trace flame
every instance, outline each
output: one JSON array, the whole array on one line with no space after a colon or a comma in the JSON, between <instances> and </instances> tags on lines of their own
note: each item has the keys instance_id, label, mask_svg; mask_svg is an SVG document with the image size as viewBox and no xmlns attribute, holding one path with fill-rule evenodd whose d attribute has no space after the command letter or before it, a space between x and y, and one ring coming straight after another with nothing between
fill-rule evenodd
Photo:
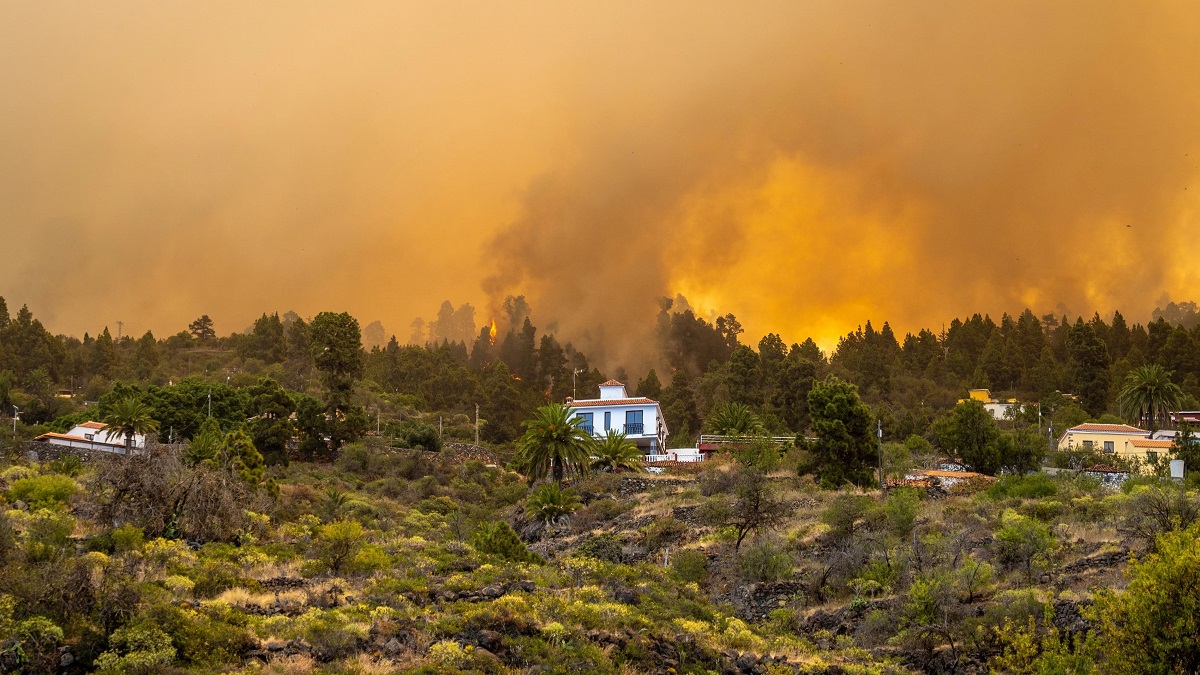
<instances>
[{"instance_id":1,"label":"flame","mask_svg":"<svg viewBox=\"0 0 1200 675\"><path fill-rule=\"evenodd\" d=\"M497 336L497 328L495 320L493 319L490 324L489 334L491 343L494 344L495 340Z\"/></svg>"}]
</instances>

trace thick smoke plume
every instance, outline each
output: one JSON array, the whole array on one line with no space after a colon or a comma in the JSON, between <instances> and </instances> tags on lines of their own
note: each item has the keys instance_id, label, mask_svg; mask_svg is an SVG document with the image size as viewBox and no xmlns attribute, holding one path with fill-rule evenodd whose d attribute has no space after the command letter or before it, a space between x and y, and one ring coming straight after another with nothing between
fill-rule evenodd
<instances>
[{"instance_id":1,"label":"thick smoke plume","mask_svg":"<svg viewBox=\"0 0 1200 675\"><path fill-rule=\"evenodd\" d=\"M1192 251L1200 145L1200 9L1187 4L782 2L740 7L679 2L595 6L358 6L271 4L129 5L8 4L0 12L0 210L0 295L29 304L53 330L81 333L126 320L126 331L176 332L201 313L213 315L222 331L246 325L263 311L343 309L397 328L449 298L478 306L478 323L501 317L507 294L526 294L537 322L613 365L645 361L658 298L683 293L698 309L736 313L752 339L770 329L793 341L810 335L827 344L866 319L889 320L901 332L973 311L1122 311L1143 321L1160 296L1193 297L1199 276Z\"/></svg>"}]
</instances>

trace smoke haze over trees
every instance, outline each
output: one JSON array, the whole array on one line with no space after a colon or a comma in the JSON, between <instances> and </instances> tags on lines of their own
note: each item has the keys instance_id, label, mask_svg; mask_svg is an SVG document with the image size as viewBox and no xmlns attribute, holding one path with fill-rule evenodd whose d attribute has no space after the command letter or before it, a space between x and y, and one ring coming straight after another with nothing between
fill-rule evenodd
<instances>
[{"instance_id":1,"label":"smoke haze over trees","mask_svg":"<svg viewBox=\"0 0 1200 675\"><path fill-rule=\"evenodd\" d=\"M1186 297L1199 279L1185 248L1165 246L1193 230L1200 129L1194 107L1200 9L1169 6L1000 5L769 3L733 18L723 11L670 2L624 8L562 6L519 14L480 4L467 13L439 6L324 7L300 14L269 3L233 10L219 5L139 7L137 23L118 8L6 5L0 12L0 86L23 94L0 112L0 221L6 224L0 292L28 303L54 333L98 333L93 317L164 335L206 311L225 328L246 326L272 304L310 316L342 301L354 315L396 329L420 314L433 323L425 298L452 298L475 307L475 328L502 316L505 297L524 294L538 313L532 320L606 364L630 363L653 333L658 297L685 294L699 316L734 310L753 341L769 332L810 337L827 347L867 317L887 316L898 333L938 327L942 317L1016 310L1109 316L1117 308L1138 324L1161 296ZM47 275L44 262L102 245L121 248L125 274L101 256L77 256ZM434 337L472 342L466 316Z\"/></svg>"}]
</instances>

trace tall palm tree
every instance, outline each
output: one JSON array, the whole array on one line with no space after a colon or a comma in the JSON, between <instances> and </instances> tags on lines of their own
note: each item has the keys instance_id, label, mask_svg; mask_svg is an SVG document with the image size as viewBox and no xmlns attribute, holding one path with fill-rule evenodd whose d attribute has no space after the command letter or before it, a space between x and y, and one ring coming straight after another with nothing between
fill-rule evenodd
<instances>
[{"instance_id":1,"label":"tall palm tree","mask_svg":"<svg viewBox=\"0 0 1200 675\"><path fill-rule=\"evenodd\" d=\"M732 402L716 410L710 420L710 426L715 434L731 436L740 436L760 434L764 429L761 420L744 404Z\"/></svg>"},{"instance_id":2,"label":"tall palm tree","mask_svg":"<svg viewBox=\"0 0 1200 675\"><path fill-rule=\"evenodd\" d=\"M533 418L523 423L527 430L518 441L519 452L515 464L534 482L550 474L560 486L566 473L571 472L584 474L588 471L589 451L594 439L582 428L583 418L571 417L571 409L563 404L554 403L539 408Z\"/></svg>"},{"instance_id":3,"label":"tall palm tree","mask_svg":"<svg viewBox=\"0 0 1200 675\"><path fill-rule=\"evenodd\" d=\"M593 444L591 466L593 470L613 472L631 471L635 472L644 470L643 463L643 454L634 442L628 439L625 433L610 429L603 438Z\"/></svg>"},{"instance_id":4,"label":"tall palm tree","mask_svg":"<svg viewBox=\"0 0 1200 675\"><path fill-rule=\"evenodd\" d=\"M1157 423L1161 420L1165 425L1169 418L1169 413L1172 408L1178 408L1183 399L1184 395L1180 387L1171 381L1171 373L1158 364L1150 364L1133 369L1126 377L1117 400L1123 413L1133 424L1139 424L1147 419L1152 432L1158 428Z\"/></svg>"},{"instance_id":5,"label":"tall palm tree","mask_svg":"<svg viewBox=\"0 0 1200 675\"><path fill-rule=\"evenodd\" d=\"M118 400L110 406L108 413L101 419L106 424L110 434L122 434L125 438L125 455L130 454L135 434L145 434L158 430L158 423L151 416L153 412L152 408L135 396L127 396Z\"/></svg>"}]
</instances>

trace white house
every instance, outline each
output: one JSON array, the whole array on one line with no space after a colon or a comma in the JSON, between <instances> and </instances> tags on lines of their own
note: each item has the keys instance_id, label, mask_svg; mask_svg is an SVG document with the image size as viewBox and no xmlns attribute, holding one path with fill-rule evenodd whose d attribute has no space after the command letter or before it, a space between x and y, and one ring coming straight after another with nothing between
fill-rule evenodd
<instances>
[{"instance_id":1,"label":"white house","mask_svg":"<svg viewBox=\"0 0 1200 675\"><path fill-rule=\"evenodd\" d=\"M1020 402L1016 399L999 400L992 398L990 389L968 389L968 399L959 399L960 404L972 400L979 401L996 421L1005 421L1022 412L1027 404Z\"/></svg>"},{"instance_id":2,"label":"white house","mask_svg":"<svg viewBox=\"0 0 1200 675\"><path fill-rule=\"evenodd\" d=\"M34 440L60 446L118 453L125 453L125 436L118 431L107 430L107 424L89 421L78 424L65 434L53 433L48 433L38 436ZM141 434L133 434L133 450L138 451L145 448L145 437Z\"/></svg>"},{"instance_id":3,"label":"white house","mask_svg":"<svg viewBox=\"0 0 1200 675\"><path fill-rule=\"evenodd\" d=\"M666 444L668 429L658 402L645 397L629 397L624 384L611 379L599 386L600 396L596 399L567 399L566 404L571 410L572 417L583 418L582 427L595 437L604 437L609 430L622 432L647 455L659 455Z\"/></svg>"}]
</instances>

